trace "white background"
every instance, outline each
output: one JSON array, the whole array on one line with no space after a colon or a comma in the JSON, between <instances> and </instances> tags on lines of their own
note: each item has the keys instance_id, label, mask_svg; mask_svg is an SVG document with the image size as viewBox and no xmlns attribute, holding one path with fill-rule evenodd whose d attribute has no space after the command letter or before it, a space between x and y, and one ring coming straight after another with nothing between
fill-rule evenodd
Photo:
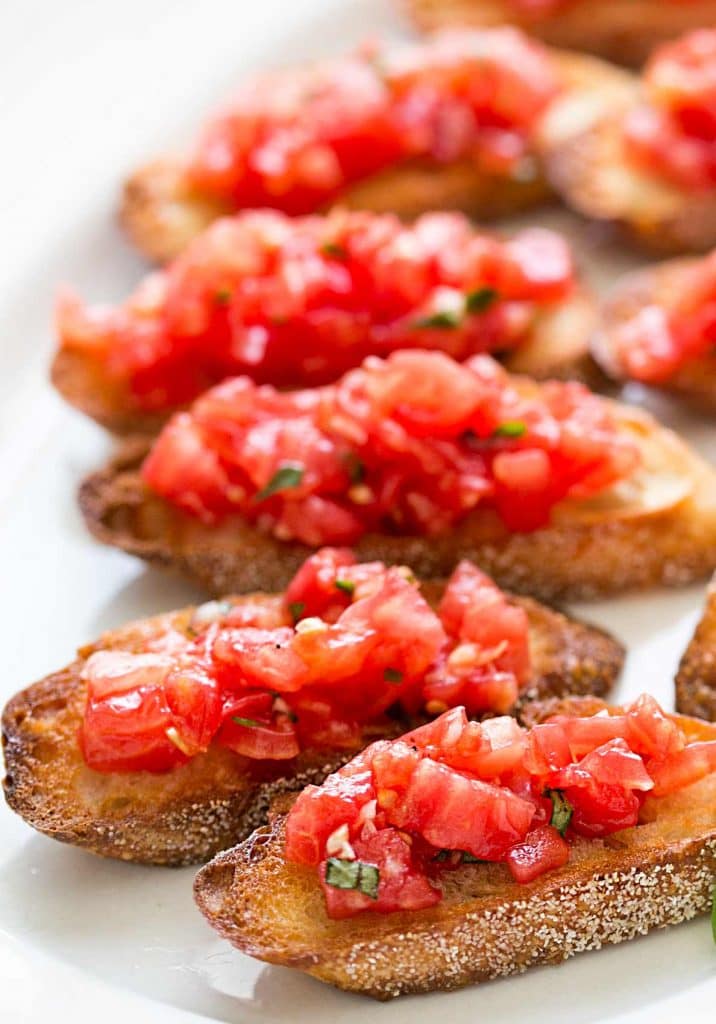
<instances>
[{"instance_id":1,"label":"white background","mask_svg":"<svg viewBox=\"0 0 716 1024\"><path fill-rule=\"evenodd\" d=\"M74 504L76 481L110 449L103 432L63 406L46 384L53 293L59 282L73 282L89 299L120 299L144 269L117 231L113 220L120 181L136 162L181 142L209 104L250 68L342 48L372 31L402 28L382 0L125 0L120 5L88 0L6 0L0 7L0 453L0 597L3 644L0 699L71 659L75 646L128 619L164 610L199 596L193 589L95 544L86 536ZM191 903L192 870L166 871L105 862L35 835L4 807L0 807L0 1020L13 1024L52 1018L57 1022L171 1021L286 1021L319 1024L370 1019L396 1024L434 1019L437 1013L454 1022L488 1020L588 1024L597 1020L672 1021L685 1013L702 1021L713 998L715 956L706 920L582 958L561 967L451 995L405 999L384 1007L336 992L299 975L255 963L228 949L205 925ZM670 704L673 671L697 617L704 590L699 585L677 593L631 598L579 610L628 641L631 653L620 694L649 689ZM539 216L574 234L592 277L601 286L634 260L561 214ZM659 410L716 460L712 426L691 421L663 402Z\"/></svg>"}]
</instances>

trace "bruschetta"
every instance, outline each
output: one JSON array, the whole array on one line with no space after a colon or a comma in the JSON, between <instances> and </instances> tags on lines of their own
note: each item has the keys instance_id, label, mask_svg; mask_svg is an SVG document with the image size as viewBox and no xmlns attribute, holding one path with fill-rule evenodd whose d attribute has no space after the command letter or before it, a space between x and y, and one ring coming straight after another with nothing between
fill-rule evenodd
<instances>
[{"instance_id":1,"label":"bruschetta","mask_svg":"<svg viewBox=\"0 0 716 1024\"><path fill-rule=\"evenodd\" d=\"M541 121L538 136L547 177L566 204L587 217L616 225L645 247L657 253L701 252L716 246L716 108L713 89L716 78L716 28L698 30L656 50L639 81L627 82L620 96L614 93L609 102L584 103L578 93L566 93L551 104Z\"/></svg>"},{"instance_id":2,"label":"bruschetta","mask_svg":"<svg viewBox=\"0 0 716 1024\"><path fill-rule=\"evenodd\" d=\"M310 551L324 544L353 544L360 558L407 563L423 578L446 577L461 557L475 561L505 587L547 600L585 598L659 584L677 585L708 575L716 566L716 473L696 454L644 412L602 399L575 382L538 384L509 374L487 355L458 364L442 353L402 350L383 360L372 357L333 386L288 393L236 377L205 394L188 412L176 414L153 443L145 438L128 440L109 464L83 481L79 500L87 525L100 540L159 566L177 569L217 593L283 588Z\"/></svg>"},{"instance_id":3,"label":"bruschetta","mask_svg":"<svg viewBox=\"0 0 716 1024\"><path fill-rule=\"evenodd\" d=\"M348 550L325 549L306 562L283 595L230 598L132 623L81 649L74 663L22 691L7 704L2 719L6 768L5 793L9 805L40 832L103 855L138 862L175 865L202 861L239 840L264 821L270 797L320 780L374 739L396 735L414 722L465 700L475 716L513 711L549 694L607 694L621 669L624 649L609 636L528 599L504 595L476 567L464 562L446 584L418 584L408 571L375 563L358 565Z\"/></svg>"},{"instance_id":4,"label":"bruschetta","mask_svg":"<svg viewBox=\"0 0 716 1024\"><path fill-rule=\"evenodd\" d=\"M453 989L526 970L692 918L710 908L716 864L716 728L699 720L667 715L646 694L628 708L582 714L576 701L568 714L555 715L525 731L510 718L470 724L459 707L398 740L376 743L317 787L309 785L286 813L201 869L195 881L195 900L212 927L247 955L294 968L340 988L384 1000L403 994Z\"/></svg>"},{"instance_id":5,"label":"bruschetta","mask_svg":"<svg viewBox=\"0 0 716 1024\"><path fill-rule=\"evenodd\" d=\"M604 303L599 320L599 327L592 340L592 353L606 373L617 380L633 380L673 393L711 413L716 412L716 250L705 258L673 260L629 274L619 281Z\"/></svg>"},{"instance_id":6,"label":"bruschetta","mask_svg":"<svg viewBox=\"0 0 716 1024\"><path fill-rule=\"evenodd\" d=\"M216 217L246 208L271 207L292 215L312 213L335 204L410 217L432 209L460 209L480 219L495 218L533 206L550 195L535 154L531 135L548 104L578 79L596 94L608 93L627 75L593 58L551 52L514 29L503 27L484 30L446 32L424 42L370 45L349 56L248 81L207 125L187 157L158 159L134 172L125 188L120 218L137 247L152 259L162 262L175 256Z\"/></svg>"},{"instance_id":7,"label":"bruschetta","mask_svg":"<svg viewBox=\"0 0 716 1024\"><path fill-rule=\"evenodd\" d=\"M588 52L626 65L641 66L656 46L692 29L716 24L716 0L591 0L458 0L399 0L399 6L404 7L421 29L431 31L458 25L487 28L506 23L514 25L550 45Z\"/></svg>"},{"instance_id":8,"label":"bruschetta","mask_svg":"<svg viewBox=\"0 0 716 1024\"><path fill-rule=\"evenodd\" d=\"M395 216L335 210L330 215L292 218L274 211L251 211L215 222L168 268L147 276L127 302L115 307L84 307L76 298L65 294L58 306L59 349L51 373L56 386L70 402L116 432L153 430L170 413L227 377L239 374L280 387L314 386L333 381L370 354L384 355L403 346L442 350L459 360L485 350L499 355L508 367L539 377L595 377L597 370L589 355L589 339L596 325L594 303L577 276L569 246L559 234L541 229L522 230L503 240L478 230L461 214L432 213L405 227Z\"/></svg>"},{"instance_id":9,"label":"bruschetta","mask_svg":"<svg viewBox=\"0 0 716 1024\"><path fill-rule=\"evenodd\" d=\"M709 721L716 722L716 577L711 583L707 593L704 611L691 640L680 662L676 678L676 708L684 714L696 715Z\"/></svg>"}]
</instances>

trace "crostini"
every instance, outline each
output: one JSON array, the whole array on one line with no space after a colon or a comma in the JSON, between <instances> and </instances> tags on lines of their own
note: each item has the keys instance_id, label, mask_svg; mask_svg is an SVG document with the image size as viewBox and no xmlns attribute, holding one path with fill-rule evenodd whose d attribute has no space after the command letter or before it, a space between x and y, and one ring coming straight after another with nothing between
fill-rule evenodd
<instances>
[{"instance_id":1,"label":"crostini","mask_svg":"<svg viewBox=\"0 0 716 1024\"><path fill-rule=\"evenodd\" d=\"M525 731L511 718L470 724L459 707L396 741L377 742L319 786L304 789L289 811L201 869L195 883L195 900L211 926L243 952L271 963L294 967L336 987L386 1000L402 994L452 989L516 973L689 919L711 907L716 861L716 728L698 720L667 715L646 694L628 708L580 712L579 704Z\"/></svg>"},{"instance_id":2,"label":"crostini","mask_svg":"<svg viewBox=\"0 0 716 1024\"><path fill-rule=\"evenodd\" d=\"M461 702L476 716L513 711L549 694L605 694L611 689L623 662L623 648L611 637L526 598L505 595L471 563L460 564L447 584L418 584L406 569L358 563L347 549L324 549L306 562L283 595L230 598L132 623L81 649L75 662L16 695L5 708L2 722L6 766L5 793L9 805L40 832L103 855L137 862L175 865L203 861L242 838L264 821L270 797L320 780L376 738L398 735L408 724Z\"/></svg>"},{"instance_id":3,"label":"crostini","mask_svg":"<svg viewBox=\"0 0 716 1024\"><path fill-rule=\"evenodd\" d=\"M603 305L598 329L592 340L592 353L607 374L618 380L634 380L675 394L711 413L716 412L716 250L704 259L682 259L651 266L627 275L619 281Z\"/></svg>"},{"instance_id":4,"label":"crostini","mask_svg":"<svg viewBox=\"0 0 716 1024\"><path fill-rule=\"evenodd\" d=\"M283 394L242 377L227 381L172 418L156 440L129 439L109 464L83 481L79 501L88 526L99 539L157 565L178 569L216 593L282 589L307 555L323 544L353 544L360 559L403 562L424 578L446 577L460 558L473 559L502 586L546 600L584 598L662 583L676 585L710 574L716 567L716 473L696 454L644 412L597 397L575 382L536 382L510 375L487 355L458 364L442 353L403 349L383 361L373 356L334 385Z\"/></svg>"},{"instance_id":5,"label":"crostini","mask_svg":"<svg viewBox=\"0 0 716 1024\"><path fill-rule=\"evenodd\" d=\"M716 723L716 576L708 589L703 615L696 628L693 636L680 662L676 678L676 708L684 714L694 715Z\"/></svg>"},{"instance_id":6,"label":"crostini","mask_svg":"<svg viewBox=\"0 0 716 1024\"><path fill-rule=\"evenodd\" d=\"M486 30L447 31L421 43L371 44L353 54L305 68L295 68L247 82L204 129L193 150L185 159L160 159L136 171L126 184L120 219L138 248L158 262L173 258L217 216L248 208L271 207L292 215L312 213L335 204L411 217L431 209L460 209L482 219L499 217L534 205L550 195L537 160L531 137L541 114L558 93L569 90L577 79L598 95L608 94L628 76L622 71L580 55L552 53L514 29L505 27Z\"/></svg>"},{"instance_id":7,"label":"crostini","mask_svg":"<svg viewBox=\"0 0 716 1024\"><path fill-rule=\"evenodd\" d=\"M580 96L566 93L551 104L541 121L538 134L540 148L549 181L567 204L585 216L617 225L642 245L657 253L703 252L716 244L716 28L700 29L657 49L647 65L640 81L626 84L620 96L613 94L610 102L582 105Z\"/></svg>"},{"instance_id":8,"label":"crostini","mask_svg":"<svg viewBox=\"0 0 716 1024\"><path fill-rule=\"evenodd\" d=\"M498 353L508 367L538 377L594 377L598 372L589 355L589 339L597 323L592 299L577 278L569 246L561 236L543 229L523 230L504 240L475 229L462 214L427 214L408 227L392 216L334 210L330 215L292 218L274 211L252 211L217 221L167 269L147 276L127 302L117 307L86 307L66 294L58 307L59 348L51 373L58 388L70 402L117 432L149 430L212 385L238 373L278 387L314 386L333 381L370 354L385 355L401 347L438 348L459 360L483 351Z\"/></svg>"},{"instance_id":9,"label":"crostini","mask_svg":"<svg viewBox=\"0 0 716 1024\"><path fill-rule=\"evenodd\" d=\"M509 23L554 46L584 51L627 65L641 66L656 46L692 29L716 24L716 0L591 0L457 0L399 0L399 5L405 8L420 28L431 31L458 25L486 28Z\"/></svg>"}]
</instances>

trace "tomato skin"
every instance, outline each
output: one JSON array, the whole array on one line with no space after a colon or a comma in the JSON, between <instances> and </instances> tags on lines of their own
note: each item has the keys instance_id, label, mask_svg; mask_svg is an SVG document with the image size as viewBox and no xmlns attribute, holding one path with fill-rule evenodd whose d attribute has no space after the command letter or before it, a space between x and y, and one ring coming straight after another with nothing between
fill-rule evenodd
<instances>
[{"instance_id":1,"label":"tomato skin","mask_svg":"<svg viewBox=\"0 0 716 1024\"><path fill-rule=\"evenodd\" d=\"M696 782L716 770L716 741L703 741L693 743L682 750L650 763L649 770L654 782L653 796L664 796Z\"/></svg>"},{"instance_id":2,"label":"tomato skin","mask_svg":"<svg viewBox=\"0 0 716 1024\"><path fill-rule=\"evenodd\" d=\"M217 742L243 756L258 760L290 760L299 756L300 748L294 728L287 722L280 728L259 723L248 726L235 721L231 716L223 724L217 735Z\"/></svg>"},{"instance_id":3,"label":"tomato skin","mask_svg":"<svg viewBox=\"0 0 716 1024\"><path fill-rule=\"evenodd\" d=\"M329 776L321 786L310 785L301 792L292 808L286 824L286 858L299 864L316 865L320 863L327 838L342 824L354 825L359 815L361 806L376 797L371 772L359 755L351 764L350 773L345 770Z\"/></svg>"},{"instance_id":4,"label":"tomato skin","mask_svg":"<svg viewBox=\"0 0 716 1024\"><path fill-rule=\"evenodd\" d=\"M515 881L521 884L527 884L546 872L557 869L565 865L569 859L569 846L556 829L548 825L542 825L528 833L523 842L512 847L506 856L506 863Z\"/></svg>"},{"instance_id":5,"label":"tomato skin","mask_svg":"<svg viewBox=\"0 0 716 1024\"><path fill-rule=\"evenodd\" d=\"M356 564L355 555L348 549L324 548L306 560L288 585L285 595L285 606L290 609L292 605L302 605L301 616L323 616L332 608L344 609L350 602L350 595L336 586L336 579L340 577L339 569Z\"/></svg>"},{"instance_id":6,"label":"tomato skin","mask_svg":"<svg viewBox=\"0 0 716 1024\"><path fill-rule=\"evenodd\" d=\"M217 681L206 671L192 665L190 670L184 671L180 668L172 669L164 681L163 688L167 705L172 715L174 727L180 735L184 751L190 757L208 748L219 727L221 716L221 696Z\"/></svg>"},{"instance_id":7,"label":"tomato skin","mask_svg":"<svg viewBox=\"0 0 716 1024\"><path fill-rule=\"evenodd\" d=\"M570 827L577 834L590 838L598 838L637 824L641 803L637 794L618 785L610 785L592 782L584 786L567 786L562 790L573 809Z\"/></svg>"}]
</instances>

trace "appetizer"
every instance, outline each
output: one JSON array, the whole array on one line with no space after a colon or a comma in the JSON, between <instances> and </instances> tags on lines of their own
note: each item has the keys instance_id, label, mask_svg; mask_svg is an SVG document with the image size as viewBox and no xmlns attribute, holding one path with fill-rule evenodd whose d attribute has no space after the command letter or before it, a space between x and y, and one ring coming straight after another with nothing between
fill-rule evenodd
<instances>
[{"instance_id":1,"label":"appetizer","mask_svg":"<svg viewBox=\"0 0 716 1024\"><path fill-rule=\"evenodd\" d=\"M178 569L217 593L283 588L310 552L325 544L353 544L360 559L405 563L423 578L447 577L461 557L473 560L505 587L545 599L586 597L660 583L679 584L707 575L716 567L716 474L702 459L647 414L598 397L576 382L536 382L509 374L489 356L476 356L461 365L439 352L402 350L383 360L373 356L331 386L284 393L241 376L217 386L170 420L156 440L131 438L109 464L83 482L79 500L89 528L101 540L155 564Z\"/></svg>"},{"instance_id":2,"label":"appetizer","mask_svg":"<svg viewBox=\"0 0 716 1024\"><path fill-rule=\"evenodd\" d=\"M413 722L460 703L474 716L513 711L546 694L606 694L620 671L624 650L611 637L527 599L505 595L471 563L460 563L446 584L419 584L407 569L357 561L348 549L323 549L306 561L283 594L229 598L131 624L80 650L76 661L13 697L3 712L7 801L26 821L45 834L107 856L146 863L175 864L199 862L239 840L264 820L270 797L320 780L375 738L397 735Z\"/></svg>"},{"instance_id":3,"label":"appetizer","mask_svg":"<svg viewBox=\"0 0 716 1024\"><path fill-rule=\"evenodd\" d=\"M694 719L665 715L652 697L644 695L626 709L573 705L526 730L509 717L471 723L460 707L397 740L376 742L318 787L309 785L285 814L200 870L195 883L196 902L213 927L241 950L260 959L293 967L341 988L386 1000L405 993L450 989L515 973L691 918L710 908L716 865L716 728Z\"/></svg>"},{"instance_id":4,"label":"appetizer","mask_svg":"<svg viewBox=\"0 0 716 1024\"><path fill-rule=\"evenodd\" d=\"M433 30L453 25L489 27L510 22L551 45L589 52L628 65L639 66L645 61L654 47L692 29L716 23L716 0L589 0L399 0L422 29Z\"/></svg>"},{"instance_id":5,"label":"appetizer","mask_svg":"<svg viewBox=\"0 0 716 1024\"><path fill-rule=\"evenodd\" d=\"M570 247L558 234L542 229L522 230L504 241L475 229L462 214L428 214L406 227L395 216L346 211L295 219L274 211L251 211L217 221L167 269L148 276L129 300L117 307L85 307L70 294L62 297L58 310L59 349L52 371L55 384L69 401L116 431L152 429L171 412L225 378L241 373L278 387L314 386L333 381L371 354L385 355L402 347L440 349L459 360L483 351L499 353L510 368L536 376L586 376L597 371L588 354L588 342L596 324L592 302L576 278Z\"/></svg>"},{"instance_id":6,"label":"appetizer","mask_svg":"<svg viewBox=\"0 0 716 1024\"><path fill-rule=\"evenodd\" d=\"M596 104L587 118L568 94L552 103L540 125L540 142L549 179L566 203L585 216L619 225L649 249L659 252L704 251L716 244L716 28L697 30L656 50L640 79L608 103Z\"/></svg>"},{"instance_id":7,"label":"appetizer","mask_svg":"<svg viewBox=\"0 0 716 1024\"><path fill-rule=\"evenodd\" d=\"M308 67L292 68L246 82L231 101L207 123L193 149L184 159L161 159L139 169L127 183L120 217L134 242L150 258L161 261L173 258L217 216L248 208L271 207L292 215L312 213L336 204L411 217L430 209L462 209L480 218L499 217L531 206L550 195L537 161L532 136L541 115L555 97L579 79L595 94L608 94L626 75L596 60L572 54L554 54L510 27L483 30L447 31L421 43L369 44L355 53Z\"/></svg>"},{"instance_id":8,"label":"appetizer","mask_svg":"<svg viewBox=\"0 0 716 1024\"><path fill-rule=\"evenodd\" d=\"M633 380L671 392L697 404L704 410L716 413L716 250L703 259L677 260L649 267L625 276L617 285L603 306L599 329L593 338L592 352L606 373L617 379Z\"/></svg>"},{"instance_id":9,"label":"appetizer","mask_svg":"<svg viewBox=\"0 0 716 1024\"><path fill-rule=\"evenodd\" d=\"M676 708L684 714L696 715L706 720L716 722L716 577L713 578L708 590L703 615L696 628L693 636L680 662L676 678Z\"/></svg>"}]
</instances>

